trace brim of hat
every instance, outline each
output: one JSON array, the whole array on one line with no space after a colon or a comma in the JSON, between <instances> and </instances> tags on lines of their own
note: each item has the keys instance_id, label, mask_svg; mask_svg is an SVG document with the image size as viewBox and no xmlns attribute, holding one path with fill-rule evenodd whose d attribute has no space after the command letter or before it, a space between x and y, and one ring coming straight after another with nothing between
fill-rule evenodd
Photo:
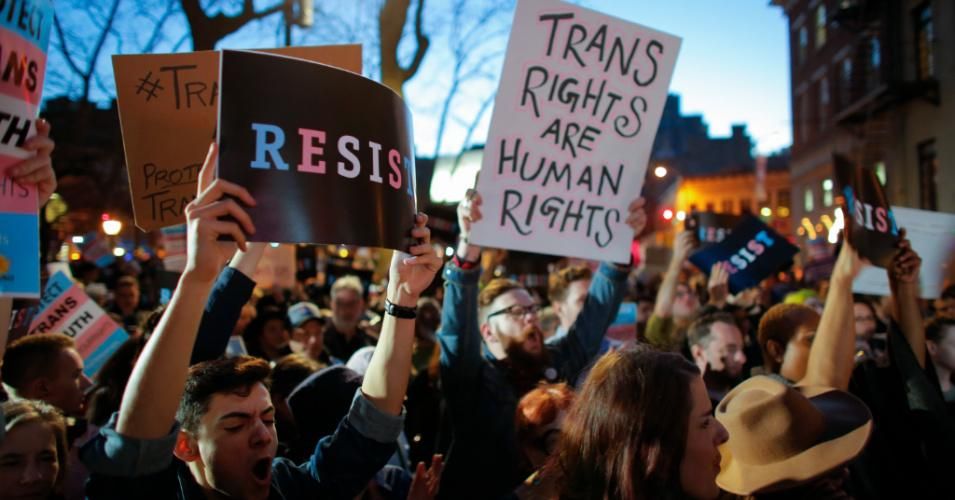
<instances>
[{"instance_id":1,"label":"brim of hat","mask_svg":"<svg viewBox=\"0 0 955 500\"><path fill-rule=\"evenodd\" d=\"M758 465L742 463L733 456L728 445L721 446L721 470L717 477L717 484L726 491L740 495L748 495L758 492L784 489L804 483L837 468L856 457L864 448L871 434L873 424L870 411L861 400L845 392L827 388L795 387L804 395L824 414L826 428L819 443L789 458L775 463Z\"/></svg>"}]
</instances>

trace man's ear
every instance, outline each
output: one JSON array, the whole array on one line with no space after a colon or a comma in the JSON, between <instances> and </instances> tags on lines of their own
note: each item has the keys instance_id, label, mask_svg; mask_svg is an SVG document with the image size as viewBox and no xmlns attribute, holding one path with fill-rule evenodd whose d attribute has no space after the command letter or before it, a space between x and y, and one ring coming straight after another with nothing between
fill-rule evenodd
<instances>
[{"instance_id":1,"label":"man's ear","mask_svg":"<svg viewBox=\"0 0 955 500\"><path fill-rule=\"evenodd\" d=\"M785 348L777 341L771 339L767 341L766 348L767 351L774 362L781 364L783 360L785 352Z\"/></svg>"},{"instance_id":2,"label":"man's ear","mask_svg":"<svg viewBox=\"0 0 955 500\"><path fill-rule=\"evenodd\" d=\"M199 460L200 456L197 442L195 438L185 431L180 430L177 437L173 453L176 457L184 462L193 462Z\"/></svg>"},{"instance_id":3,"label":"man's ear","mask_svg":"<svg viewBox=\"0 0 955 500\"><path fill-rule=\"evenodd\" d=\"M926 343L926 347L930 356L934 356L933 357L937 355L938 348L937 344L933 341L931 340L927 340Z\"/></svg>"},{"instance_id":4,"label":"man's ear","mask_svg":"<svg viewBox=\"0 0 955 500\"><path fill-rule=\"evenodd\" d=\"M479 328L481 336L484 341L488 343L492 342L494 340L492 335L490 326L488 322L484 322L486 323L481 324Z\"/></svg>"}]
</instances>

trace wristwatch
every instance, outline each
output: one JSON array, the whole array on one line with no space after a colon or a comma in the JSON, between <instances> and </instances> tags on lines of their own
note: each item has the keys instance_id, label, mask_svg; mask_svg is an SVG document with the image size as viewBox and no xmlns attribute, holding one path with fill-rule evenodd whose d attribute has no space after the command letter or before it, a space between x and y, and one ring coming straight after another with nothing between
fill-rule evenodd
<instances>
[{"instance_id":1,"label":"wristwatch","mask_svg":"<svg viewBox=\"0 0 955 500\"><path fill-rule=\"evenodd\" d=\"M396 305L386 298L385 305L385 313L397 318L406 319L415 319L417 307L407 307Z\"/></svg>"}]
</instances>

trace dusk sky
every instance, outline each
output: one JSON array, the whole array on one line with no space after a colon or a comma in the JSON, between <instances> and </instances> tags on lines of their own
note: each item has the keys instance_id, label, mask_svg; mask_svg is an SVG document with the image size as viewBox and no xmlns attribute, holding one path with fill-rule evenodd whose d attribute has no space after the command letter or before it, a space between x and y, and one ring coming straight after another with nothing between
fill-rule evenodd
<instances>
[{"instance_id":1,"label":"dusk sky","mask_svg":"<svg viewBox=\"0 0 955 500\"><path fill-rule=\"evenodd\" d=\"M702 114L713 136L728 136L732 124L745 123L759 153L769 153L791 144L787 24L782 9L769 6L769 0L580 0L574 3L681 37L683 41L670 91L681 95L683 114ZM405 98L414 114L417 155L431 156L435 150L440 112L449 88L449 33L467 31L468 16L461 27L449 22L449 0L430 0L426 5L425 24L432 43L418 74L405 85ZM471 121L479 120L468 145L483 144L492 110L478 111L496 88L513 11L502 8L489 27L477 31L475 60L488 53L498 54L483 65L485 75L462 86L452 106L441 149L443 155L460 152ZM327 0L320 4L338 18L317 13L314 27L307 29L294 28L292 44L364 43L364 50L373 60L377 46L368 43L369 33L376 33L375 1ZM219 48L272 48L281 43L281 16L274 15L246 26L221 41ZM110 54L137 52L137 42L108 38L96 66L98 75L90 98L104 106L115 94ZM58 77L69 74L55 38L51 40L50 71L43 97L53 98L66 92L75 97L79 87L77 80ZM158 52L190 50L184 15L177 9L163 26L164 38L154 49ZM129 34L129 25L142 26L136 35L147 38L153 29L141 18L119 16L122 32ZM60 9L59 14L68 29L76 22L90 23L84 11ZM477 10L489 5L507 5L504 0L466 2L467 8ZM411 43L406 39L401 46L404 57L410 59ZM366 66L367 75L375 78L377 65ZM75 54L78 44L72 43L70 52L80 61L84 56ZM256 2L261 8L273 2Z\"/></svg>"}]
</instances>

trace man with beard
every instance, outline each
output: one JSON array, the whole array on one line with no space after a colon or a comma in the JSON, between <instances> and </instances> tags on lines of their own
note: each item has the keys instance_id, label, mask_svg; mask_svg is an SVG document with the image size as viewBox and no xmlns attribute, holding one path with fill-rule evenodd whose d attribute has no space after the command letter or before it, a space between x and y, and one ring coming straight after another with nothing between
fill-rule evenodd
<instances>
[{"instance_id":1,"label":"man with beard","mask_svg":"<svg viewBox=\"0 0 955 500\"><path fill-rule=\"evenodd\" d=\"M448 499L493 499L503 497L521 483L528 471L521 470L514 415L519 399L540 381L566 381L573 384L598 353L602 338L615 317L624 293L628 267L604 263L593 276L581 311L566 335L546 345L538 316L539 306L525 287L512 280L494 279L478 294L480 248L469 243L471 224L481 219L481 197L472 191L458 207L460 240L455 257L444 269L445 293L438 339L441 346L441 376L443 392L452 427L452 441L442 479L441 497ZM642 198L630 204L627 223L638 235L646 222Z\"/></svg>"},{"instance_id":2,"label":"man with beard","mask_svg":"<svg viewBox=\"0 0 955 500\"><path fill-rule=\"evenodd\" d=\"M723 312L708 312L696 319L688 328L688 343L693 360L702 373L708 394L715 407L729 391L742 381L746 358L743 348L743 337L731 314Z\"/></svg>"},{"instance_id":3,"label":"man with beard","mask_svg":"<svg viewBox=\"0 0 955 500\"><path fill-rule=\"evenodd\" d=\"M205 302L226 259L256 231L244 206L256 205L248 190L221 179L211 180L217 151L213 146L200 174L198 196L185 208L188 230L187 263L171 301L135 365L123 395L121 406L95 440L82 447L83 460L93 473L87 488L87 499L184 499L237 498L263 500L267 498L355 498L394 452L396 439L403 425L403 405L410 369L416 304L421 292L429 286L441 264L432 250L426 216L418 214L410 236L418 242L408 250L415 257L399 252L393 253L387 296L388 302L379 343L347 416L342 419L335 433L319 442L307 463L298 465L285 458L276 458L278 439L275 427L275 410L268 391L269 364L260 359L244 356L202 362L189 368L188 352L195 343ZM219 242L227 234L235 243Z\"/></svg>"}]
</instances>

